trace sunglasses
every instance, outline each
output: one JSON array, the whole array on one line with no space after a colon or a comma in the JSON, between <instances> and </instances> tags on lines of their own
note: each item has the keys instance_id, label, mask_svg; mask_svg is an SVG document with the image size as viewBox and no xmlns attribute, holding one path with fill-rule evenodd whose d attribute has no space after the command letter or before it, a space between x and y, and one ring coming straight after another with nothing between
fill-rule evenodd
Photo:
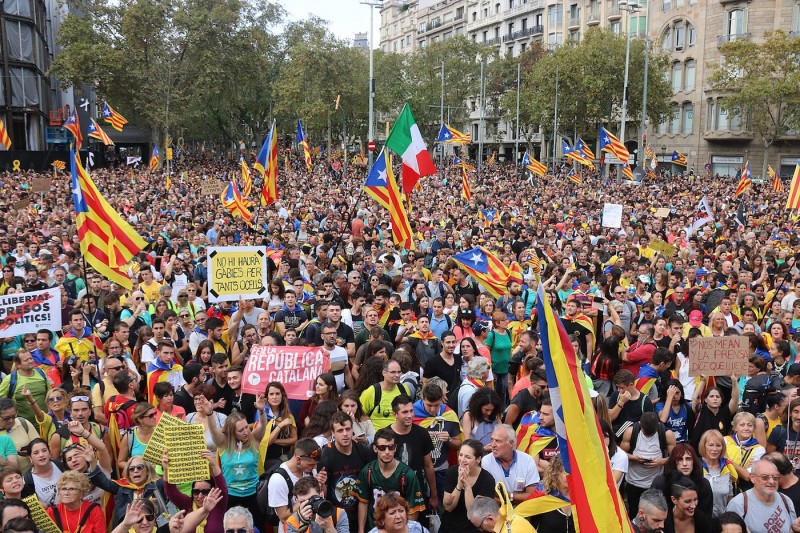
<instances>
[{"instance_id":1,"label":"sunglasses","mask_svg":"<svg viewBox=\"0 0 800 533\"><path fill-rule=\"evenodd\" d=\"M75 402L89 402L90 398L87 396L80 395L82 396L74 396L70 398L70 402L74 403Z\"/></svg>"},{"instance_id":2,"label":"sunglasses","mask_svg":"<svg viewBox=\"0 0 800 533\"><path fill-rule=\"evenodd\" d=\"M141 471L146 470L147 466L143 464L136 464L138 465L134 465L128 466L127 470L130 472L131 471Z\"/></svg>"},{"instance_id":3,"label":"sunglasses","mask_svg":"<svg viewBox=\"0 0 800 533\"><path fill-rule=\"evenodd\" d=\"M225 529L225 532L223 533L248 533L248 530L245 528L239 528L235 529L229 528L230 529Z\"/></svg>"},{"instance_id":4,"label":"sunglasses","mask_svg":"<svg viewBox=\"0 0 800 533\"><path fill-rule=\"evenodd\" d=\"M64 397L62 396L52 396L46 400L48 401L46 402L50 403L62 401Z\"/></svg>"},{"instance_id":5,"label":"sunglasses","mask_svg":"<svg viewBox=\"0 0 800 533\"><path fill-rule=\"evenodd\" d=\"M180 317L178 318L188 318L191 316L188 314L183 314L178 316Z\"/></svg>"},{"instance_id":6,"label":"sunglasses","mask_svg":"<svg viewBox=\"0 0 800 533\"><path fill-rule=\"evenodd\" d=\"M319 450L315 450L310 453L309 454L300 456L301 458L305 458L309 459L316 460L319 458Z\"/></svg>"},{"instance_id":7,"label":"sunglasses","mask_svg":"<svg viewBox=\"0 0 800 533\"><path fill-rule=\"evenodd\" d=\"M141 301L145 299L142 297L137 297L135 298L134 299L134 300L139 301Z\"/></svg>"},{"instance_id":8,"label":"sunglasses","mask_svg":"<svg viewBox=\"0 0 800 533\"><path fill-rule=\"evenodd\" d=\"M396 448L396 444L389 444L379 445L375 444L374 446L380 451L387 451L385 450L394 451Z\"/></svg>"},{"instance_id":9,"label":"sunglasses","mask_svg":"<svg viewBox=\"0 0 800 533\"><path fill-rule=\"evenodd\" d=\"M145 521L150 522L151 522L155 521L156 517L156 515L154 514L146 514L142 516L144 517Z\"/></svg>"},{"instance_id":10,"label":"sunglasses","mask_svg":"<svg viewBox=\"0 0 800 533\"><path fill-rule=\"evenodd\" d=\"M157 415L157 413L155 412L152 413L144 415L143 416L142 418L148 418L155 419Z\"/></svg>"},{"instance_id":11,"label":"sunglasses","mask_svg":"<svg viewBox=\"0 0 800 533\"><path fill-rule=\"evenodd\" d=\"M106 366L106 370L109 371L118 371L122 369L124 367L121 365L119 366L110 367L112 366Z\"/></svg>"},{"instance_id":12,"label":"sunglasses","mask_svg":"<svg viewBox=\"0 0 800 533\"><path fill-rule=\"evenodd\" d=\"M202 494L203 495L207 495L210 493L211 489L209 488L207 489L192 489L192 494L195 496Z\"/></svg>"},{"instance_id":13,"label":"sunglasses","mask_svg":"<svg viewBox=\"0 0 800 533\"><path fill-rule=\"evenodd\" d=\"M32 339L24 339L24 342L27 343L32 343L36 342L36 339L34 338Z\"/></svg>"}]
</instances>

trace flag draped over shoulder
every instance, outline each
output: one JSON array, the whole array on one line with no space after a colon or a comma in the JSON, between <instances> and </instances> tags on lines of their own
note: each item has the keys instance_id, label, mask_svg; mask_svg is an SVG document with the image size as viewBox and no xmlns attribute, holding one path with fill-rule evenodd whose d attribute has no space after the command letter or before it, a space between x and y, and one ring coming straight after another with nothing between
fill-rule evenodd
<instances>
[{"instance_id":1,"label":"flag draped over shoulder","mask_svg":"<svg viewBox=\"0 0 800 533\"><path fill-rule=\"evenodd\" d=\"M573 505L576 529L587 532L618 533L632 533L632 526L614 480L606 446L592 405L583 374L566 331L550 305L541 283L538 289L537 310L545 367L556 426L556 432L569 487L570 500Z\"/></svg>"},{"instance_id":2,"label":"flag draped over shoulder","mask_svg":"<svg viewBox=\"0 0 800 533\"><path fill-rule=\"evenodd\" d=\"M239 216L248 224L250 224L252 216L245 202L242 197L238 187L234 181L229 181L226 187L221 194L220 198L223 206L234 217Z\"/></svg>"},{"instance_id":3,"label":"flag draped over shoulder","mask_svg":"<svg viewBox=\"0 0 800 533\"><path fill-rule=\"evenodd\" d=\"M75 209L77 230L80 241L81 253L89 265L111 281L129 289L133 287L129 276L120 269L145 247L147 243L136 232L105 200L83 167L78 156L73 150L70 155L72 179L72 197Z\"/></svg>"},{"instance_id":4,"label":"flag draped over shoulder","mask_svg":"<svg viewBox=\"0 0 800 533\"><path fill-rule=\"evenodd\" d=\"M306 165L308 171L311 171L312 165L310 150L307 139L305 135L302 126L301 121L298 117L297 126L297 130L296 141L298 145L302 147L304 153L304 157Z\"/></svg>"},{"instance_id":5,"label":"flag draped over shoulder","mask_svg":"<svg viewBox=\"0 0 800 533\"><path fill-rule=\"evenodd\" d=\"M120 114L116 111L106 102L104 102L102 111L103 117L106 122L111 124L114 129L122 133L124 125L129 122Z\"/></svg>"},{"instance_id":6,"label":"flag draped over shoulder","mask_svg":"<svg viewBox=\"0 0 800 533\"><path fill-rule=\"evenodd\" d=\"M787 200L786 209L800 209L800 160L798 160L794 171L789 190L789 194Z\"/></svg>"},{"instance_id":7,"label":"flag draped over shoulder","mask_svg":"<svg viewBox=\"0 0 800 533\"><path fill-rule=\"evenodd\" d=\"M471 134L465 134L448 125L443 123L441 126L437 139L437 143L452 144L467 144L471 142Z\"/></svg>"},{"instance_id":8,"label":"flag draped over shoulder","mask_svg":"<svg viewBox=\"0 0 800 533\"><path fill-rule=\"evenodd\" d=\"M526 151L523 156L522 164L529 170L533 173L538 175L544 177L547 169L545 165L533 158Z\"/></svg>"},{"instance_id":9,"label":"flag draped over shoulder","mask_svg":"<svg viewBox=\"0 0 800 533\"><path fill-rule=\"evenodd\" d=\"M672 155L672 160L671 158L672 163L678 165L686 167L687 165L686 156L676 150L675 150Z\"/></svg>"},{"instance_id":10,"label":"flag draped over shoulder","mask_svg":"<svg viewBox=\"0 0 800 533\"><path fill-rule=\"evenodd\" d=\"M506 285L510 280L522 281L521 270L517 262L510 267L505 266L498 257L483 247L477 247L452 256L452 259L465 269L469 275L484 287L496 299L506 292Z\"/></svg>"},{"instance_id":11,"label":"flag draped over shoulder","mask_svg":"<svg viewBox=\"0 0 800 533\"><path fill-rule=\"evenodd\" d=\"M101 141L104 145L109 146L113 146L114 142L110 138L102 129L93 118L90 118L90 122L87 131L88 137L96 139Z\"/></svg>"},{"instance_id":12,"label":"flag draped over shoulder","mask_svg":"<svg viewBox=\"0 0 800 533\"><path fill-rule=\"evenodd\" d=\"M385 142L385 146L402 157L402 187L405 194L410 196L415 186L421 177L436 174L437 170L428 152L427 148L412 114L409 104L406 102L404 107Z\"/></svg>"},{"instance_id":13,"label":"flag draped over shoulder","mask_svg":"<svg viewBox=\"0 0 800 533\"><path fill-rule=\"evenodd\" d=\"M267 206L272 204L278 199L277 182L278 159L277 138L275 131L275 122L274 120L268 135L256 159L254 167L261 175L264 182L261 195L261 202L262 206Z\"/></svg>"},{"instance_id":14,"label":"flag draped over shoulder","mask_svg":"<svg viewBox=\"0 0 800 533\"><path fill-rule=\"evenodd\" d=\"M734 198L736 198L744 193L752 187L752 179L748 160L745 164L741 171L741 175L735 191Z\"/></svg>"},{"instance_id":15,"label":"flag draped over shoulder","mask_svg":"<svg viewBox=\"0 0 800 533\"><path fill-rule=\"evenodd\" d=\"M426 411L422 400L418 400L413 404L414 410L414 416L413 423L425 429L432 427L433 425L441 423L442 428L437 431L447 431L444 427L444 422L449 422L456 425L459 429L460 434L459 437L462 441L466 439L457 413L445 404L440 405L437 415L432 415ZM457 455L456 450L449 450L448 462L452 465L457 463Z\"/></svg>"},{"instance_id":16,"label":"flag draped over shoulder","mask_svg":"<svg viewBox=\"0 0 800 533\"><path fill-rule=\"evenodd\" d=\"M391 157L387 156L386 150L382 149L371 168L364 185L364 191L390 212L393 239L396 245L409 249L413 247L412 233L408 216L401 199L400 193L391 165Z\"/></svg>"}]
</instances>

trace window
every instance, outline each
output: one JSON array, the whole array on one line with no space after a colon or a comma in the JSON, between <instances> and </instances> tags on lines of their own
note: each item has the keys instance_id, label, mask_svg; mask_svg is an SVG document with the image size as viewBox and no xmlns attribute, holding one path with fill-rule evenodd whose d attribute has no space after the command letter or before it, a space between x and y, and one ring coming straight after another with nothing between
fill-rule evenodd
<instances>
[{"instance_id":1,"label":"window","mask_svg":"<svg viewBox=\"0 0 800 533\"><path fill-rule=\"evenodd\" d=\"M569 40L576 42L580 41L580 32L578 31L570 31L568 36Z\"/></svg>"},{"instance_id":2,"label":"window","mask_svg":"<svg viewBox=\"0 0 800 533\"><path fill-rule=\"evenodd\" d=\"M460 27L455 30L455 34L458 36L460 36L464 35L465 31L464 27Z\"/></svg>"},{"instance_id":3,"label":"window","mask_svg":"<svg viewBox=\"0 0 800 533\"><path fill-rule=\"evenodd\" d=\"M561 27L563 19L563 5L554 5L549 7L548 14L548 19L549 27L553 29Z\"/></svg>"},{"instance_id":4,"label":"window","mask_svg":"<svg viewBox=\"0 0 800 533\"><path fill-rule=\"evenodd\" d=\"M696 44L696 28L692 25L687 23L687 46L691 47Z\"/></svg>"},{"instance_id":5,"label":"window","mask_svg":"<svg viewBox=\"0 0 800 533\"><path fill-rule=\"evenodd\" d=\"M509 23L508 24L508 34L510 35L514 33L514 24L515 23L511 22Z\"/></svg>"},{"instance_id":6,"label":"window","mask_svg":"<svg viewBox=\"0 0 800 533\"><path fill-rule=\"evenodd\" d=\"M670 117L665 117L665 119L659 124L657 129L658 133L658 134L663 135L667 133L669 118Z\"/></svg>"},{"instance_id":7,"label":"window","mask_svg":"<svg viewBox=\"0 0 800 533\"><path fill-rule=\"evenodd\" d=\"M9 59L34 63L34 58L33 42L34 36L33 27L29 24L10 20L5 20L6 37Z\"/></svg>"},{"instance_id":8,"label":"window","mask_svg":"<svg viewBox=\"0 0 800 533\"><path fill-rule=\"evenodd\" d=\"M663 0L662 6L662 10L665 11L669 11L671 8L671 0Z\"/></svg>"},{"instance_id":9,"label":"window","mask_svg":"<svg viewBox=\"0 0 800 533\"><path fill-rule=\"evenodd\" d=\"M446 40L453 37L453 35L452 31L447 31L449 32L445 32L442 38L444 40Z\"/></svg>"},{"instance_id":10,"label":"window","mask_svg":"<svg viewBox=\"0 0 800 533\"><path fill-rule=\"evenodd\" d=\"M535 14L534 19L535 17L535 21L534 25L537 26L542 26L543 24L543 13L539 13Z\"/></svg>"},{"instance_id":11,"label":"window","mask_svg":"<svg viewBox=\"0 0 800 533\"><path fill-rule=\"evenodd\" d=\"M523 42L521 43L520 44L520 53L524 53L526 51L527 47L527 43Z\"/></svg>"},{"instance_id":12,"label":"window","mask_svg":"<svg viewBox=\"0 0 800 533\"><path fill-rule=\"evenodd\" d=\"M463 7L458 7L456 10L454 19L457 20L459 20L463 18L464 14L464 7L462 6Z\"/></svg>"},{"instance_id":13,"label":"window","mask_svg":"<svg viewBox=\"0 0 800 533\"><path fill-rule=\"evenodd\" d=\"M696 60L687 60L685 64L684 91L691 91L695 89L696 64Z\"/></svg>"},{"instance_id":14,"label":"window","mask_svg":"<svg viewBox=\"0 0 800 533\"><path fill-rule=\"evenodd\" d=\"M580 14L580 10L577 3L575 3L570 5L569 14L569 18L574 19L579 18Z\"/></svg>"},{"instance_id":15,"label":"window","mask_svg":"<svg viewBox=\"0 0 800 533\"><path fill-rule=\"evenodd\" d=\"M706 131L714 131L714 121L716 110L716 101L710 98L707 102L707 118Z\"/></svg>"},{"instance_id":16,"label":"window","mask_svg":"<svg viewBox=\"0 0 800 533\"><path fill-rule=\"evenodd\" d=\"M406 44L407 46L411 46L411 37L409 34L406 38Z\"/></svg>"},{"instance_id":17,"label":"window","mask_svg":"<svg viewBox=\"0 0 800 533\"><path fill-rule=\"evenodd\" d=\"M423 40L420 40L419 43L420 48L424 48L426 46L426 42L423 38Z\"/></svg>"},{"instance_id":18,"label":"window","mask_svg":"<svg viewBox=\"0 0 800 533\"><path fill-rule=\"evenodd\" d=\"M680 23L674 27L673 33L674 37L674 50L679 51L683 50L684 46L685 30L683 23Z\"/></svg>"},{"instance_id":19,"label":"window","mask_svg":"<svg viewBox=\"0 0 800 533\"><path fill-rule=\"evenodd\" d=\"M670 130L670 134L677 134L680 130L680 106L677 104L672 104Z\"/></svg>"},{"instance_id":20,"label":"window","mask_svg":"<svg viewBox=\"0 0 800 533\"><path fill-rule=\"evenodd\" d=\"M682 128L682 134L691 134L693 127L693 104L689 103L685 103L683 107Z\"/></svg>"},{"instance_id":21,"label":"window","mask_svg":"<svg viewBox=\"0 0 800 533\"><path fill-rule=\"evenodd\" d=\"M621 24L619 20L615 21L610 24L610 30L615 34L619 35L621 32Z\"/></svg>"},{"instance_id":22,"label":"window","mask_svg":"<svg viewBox=\"0 0 800 533\"><path fill-rule=\"evenodd\" d=\"M716 131L728 131L730 128L728 114L727 110L723 107L719 101L717 102L716 125Z\"/></svg>"},{"instance_id":23,"label":"window","mask_svg":"<svg viewBox=\"0 0 800 533\"><path fill-rule=\"evenodd\" d=\"M548 44L551 48L556 47L562 44L563 40L563 36L562 32L552 32L548 34Z\"/></svg>"},{"instance_id":24,"label":"window","mask_svg":"<svg viewBox=\"0 0 800 533\"><path fill-rule=\"evenodd\" d=\"M405 46L405 40L401 40L400 43L400 49L403 49Z\"/></svg>"},{"instance_id":25,"label":"window","mask_svg":"<svg viewBox=\"0 0 800 533\"><path fill-rule=\"evenodd\" d=\"M398 48L398 43L395 41L393 44L393 48L394 52L397 52Z\"/></svg>"},{"instance_id":26,"label":"window","mask_svg":"<svg viewBox=\"0 0 800 533\"><path fill-rule=\"evenodd\" d=\"M500 11L500 3L496 3L495 6L495 14L499 13Z\"/></svg>"},{"instance_id":27,"label":"window","mask_svg":"<svg viewBox=\"0 0 800 533\"><path fill-rule=\"evenodd\" d=\"M508 0L508 5L509 3L508 9L513 9L514 5L514 0Z\"/></svg>"},{"instance_id":28,"label":"window","mask_svg":"<svg viewBox=\"0 0 800 533\"><path fill-rule=\"evenodd\" d=\"M743 9L734 9L729 11L727 17L727 36L737 36L745 33L745 13Z\"/></svg>"},{"instance_id":29,"label":"window","mask_svg":"<svg viewBox=\"0 0 800 533\"><path fill-rule=\"evenodd\" d=\"M527 18L523 18L521 22L521 30L523 31L527 30Z\"/></svg>"},{"instance_id":30,"label":"window","mask_svg":"<svg viewBox=\"0 0 800 533\"><path fill-rule=\"evenodd\" d=\"M499 39L499 34L500 30L499 26L494 28L494 37L495 39Z\"/></svg>"},{"instance_id":31,"label":"window","mask_svg":"<svg viewBox=\"0 0 800 533\"><path fill-rule=\"evenodd\" d=\"M473 10L472 15L472 19L471 17L472 22L476 22L477 18L477 12L474 12Z\"/></svg>"},{"instance_id":32,"label":"window","mask_svg":"<svg viewBox=\"0 0 800 533\"><path fill-rule=\"evenodd\" d=\"M3 3L3 8L6 14L18 15L25 17L31 17L31 7L30 0L5 0Z\"/></svg>"},{"instance_id":33,"label":"window","mask_svg":"<svg viewBox=\"0 0 800 533\"><path fill-rule=\"evenodd\" d=\"M425 23L420 23L418 26L418 33L424 33L426 28L426 27Z\"/></svg>"},{"instance_id":34,"label":"window","mask_svg":"<svg viewBox=\"0 0 800 533\"><path fill-rule=\"evenodd\" d=\"M662 37L661 44L662 49L666 51L671 49L672 44L671 29L668 27Z\"/></svg>"},{"instance_id":35,"label":"window","mask_svg":"<svg viewBox=\"0 0 800 533\"><path fill-rule=\"evenodd\" d=\"M681 90L682 83L682 65L679 61L672 64L671 76L672 88L673 92L677 92Z\"/></svg>"},{"instance_id":36,"label":"window","mask_svg":"<svg viewBox=\"0 0 800 533\"><path fill-rule=\"evenodd\" d=\"M484 31L483 34L483 43L486 43L488 39L488 31Z\"/></svg>"}]
</instances>

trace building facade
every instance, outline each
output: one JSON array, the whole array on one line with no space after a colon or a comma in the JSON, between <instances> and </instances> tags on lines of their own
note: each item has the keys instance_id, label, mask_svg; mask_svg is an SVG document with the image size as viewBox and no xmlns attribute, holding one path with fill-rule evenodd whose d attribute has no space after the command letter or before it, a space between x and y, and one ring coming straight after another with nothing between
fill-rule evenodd
<instances>
[{"instance_id":1,"label":"building facade","mask_svg":"<svg viewBox=\"0 0 800 533\"><path fill-rule=\"evenodd\" d=\"M713 173L734 174L748 160L754 175L760 175L765 159L785 177L791 175L800 153L800 136L778 143L766 153L760 138L750 129L747 120L727 114L720 103L724 96L711 91L708 81L712 73L710 66L723 60L719 50L724 42L739 39L762 39L766 31L782 30L793 35L800 35L800 2L796 0L637 0L641 8L634 13L620 7L619 0L450 0L417 10L418 0L388 0L381 12L381 46L384 51L408 53L437 39L463 34L474 41L498 48L498 53L520 54L536 40L553 49L569 40L578 40L588 29L598 26L622 35L628 28L632 38L643 38L649 33L651 48L668 52L672 61L668 74L673 90L671 113L661 124L649 124L647 130L649 142L663 167L682 171L670 164L673 150L686 154L689 167L700 173L709 162ZM484 107L484 128L480 128L480 101L473 99L466 103L470 113L468 128L476 142L482 134L487 154L496 149L501 158L512 158L516 129L514 123L501 120L499 110ZM552 154L551 140L533 135L537 154ZM638 141L630 136L626 143L632 151L638 149ZM638 131L638 124L628 123L628 131Z\"/></svg>"}]
</instances>

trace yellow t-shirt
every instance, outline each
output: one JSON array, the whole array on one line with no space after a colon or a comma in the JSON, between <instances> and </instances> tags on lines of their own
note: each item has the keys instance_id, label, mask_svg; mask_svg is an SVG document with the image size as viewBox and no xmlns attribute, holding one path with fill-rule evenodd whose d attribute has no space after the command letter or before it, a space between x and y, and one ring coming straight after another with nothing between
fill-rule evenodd
<instances>
[{"instance_id":1,"label":"yellow t-shirt","mask_svg":"<svg viewBox=\"0 0 800 533\"><path fill-rule=\"evenodd\" d=\"M160 293L161 284L155 281L153 281L149 286L142 283L140 285L140 289L143 293L145 297L145 301L148 303L154 303L159 299Z\"/></svg>"}]
</instances>

